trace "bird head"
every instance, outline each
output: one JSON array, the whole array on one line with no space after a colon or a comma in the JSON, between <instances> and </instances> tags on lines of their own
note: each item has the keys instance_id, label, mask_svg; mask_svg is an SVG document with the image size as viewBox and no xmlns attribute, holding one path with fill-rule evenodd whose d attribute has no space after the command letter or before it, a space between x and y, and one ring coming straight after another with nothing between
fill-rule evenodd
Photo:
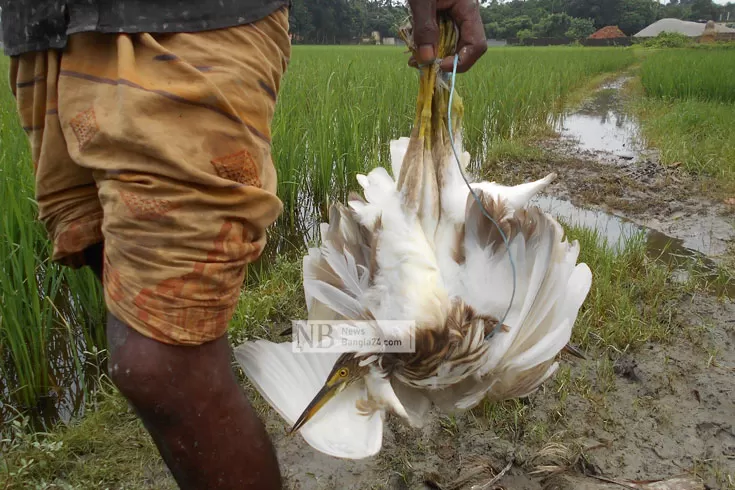
<instances>
[{"instance_id":1,"label":"bird head","mask_svg":"<svg viewBox=\"0 0 735 490\"><path fill-rule=\"evenodd\" d=\"M292 428L288 433L295 433L307 422L330 400L354 382L361 379L368 373L369 367L360 365L360 358L356 357L354 353L346 353L338 358L324 385L301 414Z\"/></svg>"}]
</instances>

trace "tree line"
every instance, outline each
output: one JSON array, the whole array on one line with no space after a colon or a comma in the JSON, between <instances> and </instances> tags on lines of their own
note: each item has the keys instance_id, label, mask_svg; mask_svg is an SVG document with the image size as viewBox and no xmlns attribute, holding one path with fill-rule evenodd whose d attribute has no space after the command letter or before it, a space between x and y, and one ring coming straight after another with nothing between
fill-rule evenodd
<instances>
[{"instance_id":1,"label":"tree line","mask_svg":"<svg viewBox=\"0 0 735 490\"><path fill-rule=\"evenodd\" d=\"M735 2L719 5L710 0L669 0L666 5L654 0L518 0L506 1L492 0L482 2L481 11L487 37L497 39L517 37L560 37L583 38L606 26L616 25L627 35L632 35L659 19L668 18L705 22L709 20L728 21L735 23ZM377 31L381 37L398 37L396 28L407 18L408 12L405 2L394 0L293 0L290 20L294 43L329 44L358 43Z\"/></svg>"}]
</instances>

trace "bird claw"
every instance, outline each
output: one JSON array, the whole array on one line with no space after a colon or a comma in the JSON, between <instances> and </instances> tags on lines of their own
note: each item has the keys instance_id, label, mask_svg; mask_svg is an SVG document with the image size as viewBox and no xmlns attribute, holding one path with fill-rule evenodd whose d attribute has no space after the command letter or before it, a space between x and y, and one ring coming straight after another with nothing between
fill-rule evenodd
<instances>
[{"instance_id":1,"label":"bird claw","mask_svg":"<svg viewBox=\"0 0 735 490\"><path fill-rule=\"evenodd\" d=\"M359 399L355 404L358 411L361 415L368 416L372 415L380 409L380 408L377 402L373 400Z\"/></svg>"}]
</instances>

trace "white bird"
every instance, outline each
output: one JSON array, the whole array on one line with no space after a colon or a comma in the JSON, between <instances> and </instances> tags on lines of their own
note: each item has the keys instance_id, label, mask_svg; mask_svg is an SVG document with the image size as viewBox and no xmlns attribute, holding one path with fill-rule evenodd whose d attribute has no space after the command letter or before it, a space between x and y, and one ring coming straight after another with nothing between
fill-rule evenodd
<instances>
[{"instance_id":1,"label":"white bird","mask_svg":"<svg viewBox=\"0 0 735 490\"><path fill-rule=\"evenodd\" d=\"M381 449L384 418L390 411L412 427L422 426L432 405L449 414L473 408L484 399L501 400L530 395L557 370L556 356L567 346L579 310L590 289L592 274L586 264L577 264L579 243L566 241L561 227L552 216L527 203L554 179L554 173L538 181L510 187L491 182L472 183L472 196L448 147L446 126L434 124L429 133L415 129L430 127L428 118L446 103L446 89L433 87L436 73L430 68L423 70L416 124L412 137L390 142L392 175L382 166L357 178L364 195L351 194L348 207L336 202L330 209L329 222L320 225L321 245L310 249L303 262L303 278L309 321L335 321L368 326L375 333L405 342L415 341L411 352L356 349L350 352L329 352L325 339L324 351L296 352L291 342L278 343L262 340L247 342L235 348L236 359L252 383L276 411L318 451L337 457L357 459L373 456ZM464 170L470 155L462 151L460 124L455 124L454 141ZM389 331L385 321L414 322L414 328L399 327ZM514 277L509 255L514 259L516 287L511 303Z\"/></svg>"}]
</instances>

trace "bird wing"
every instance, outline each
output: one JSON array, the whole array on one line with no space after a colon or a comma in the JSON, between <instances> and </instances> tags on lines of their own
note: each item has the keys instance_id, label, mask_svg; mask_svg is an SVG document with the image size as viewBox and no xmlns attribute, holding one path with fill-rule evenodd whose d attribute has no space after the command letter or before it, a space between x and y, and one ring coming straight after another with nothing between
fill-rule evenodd
<instances>
[{"instance_id":1,"label":"bird wing","mask_svg":"<svg viewBox=\"0 0 735 490\"><path fill-rule=\"evenodd\" d=\"M425 187L423 168L427 162L409 154L406 165L402 167L402 182L398 182L382 167L375 168L366 175L358 175L358 182L363 189L364 198L354 193L350 195L349 205L360 223L373 233L371 247L375 264L379 264L375 278L365 296L366 304L378 320L404 320L440 324L448 306L448 298L442 282L438 263L433 248L433 242L425 232L425 228L432 219L429 211L421 214L425 202L431 199L424 192ZM394 172L397 166L394 162Z\"/></svg>"},{"instance_id":2,"label":"bird wing","mask_svg":"<svg viewBox=\"0 0 735 490\"><path fill-rule=\"evenodd\" d=\"M391 167L393 176L396 178L400 175L401 168L407 151L410 139L409 137L401 137L396 140L392 140L389 142L389 146L391 161Z\"/></svg>"},{"instance_id":3,"label":"bird wing","mask_svg":"<svg viewBox=\"0 0 735 490\"><path fill-rule=\"evenodd\" d=\"M440 287L439 272L417 217L406 211L401 195L385 170L377 169L360 179L373 203L352 195L351 209L337 202L330 208L329 223L321 226L321 245L311 249L303 262L303 277L309 320L419 320L442 314L444 296ZM292 424L322 386L338 357L338 353L322 352L294 352L288 343L278 344L263 340L245 343L235 348L236 359L258 391L288 423ZM369 399L366 381L356 381L331 399L300 430L307 442L320 451L334 456L355 459L370 456L379 450L382 438L384 411L379 411L370 416L361 415L357 406L357 401ZM381 385L382 390L392 387Z\"/></svg>"},{"instance_id":4,"label":"bird wing","mask_svg":"<svg viewBox=\"0 0 735 490\"><path fill-rule=\"evenodd\" d=\"M303 261L303 280L309 320L325 321L336 320L369 320L373 314L364 306L365 294L376 274L375 251L371 245L374 235L358 222L354 212L337 203L330 208L329 223L320 227L321 247L310 248ZM276 343L265 340L245 342L234 349L236 360L257 390L291 427L304 409L323 386L341 352L318 349L318 345L310 352L295 352L291 343ZM380 412L367 416L358 411L357 402L368 398L366 383L358 380L330 399L299 431L309 445L321 452L335 457L359 459L374 455L379 451L382 443L384 413Z\"/></svg>"},{"instance_id":5,"label":"bird wing","mask_svg":"<svg viewBox=\"0 0 735 490\"><path fill-rule=\"evenodd\" d=\"M481 332L476 325L458 342L449 346L440 354L444 361L440 368L411 378L409 387L404 377L399 375L393 379L394 388L407 411L419 417L427 412L429 398L442 409L449 412L477 403L492 388L491 398L503 399L526 395L534 390L557 369L553 361L558 343L563 347L569 339L576 314L589 289L590 274L586 264L579 265L569 288L571 305L567 320L538 320L554 308L560 298L548 295L559 284L571 273L563 264L576 261L579 246L565 244L561 228L553 219L536 208L526 210L530 199L550 184L557 176L552 173L539 180L514 186L505 186L492 182L475 182L470 185L498 224L503 226L511 245L511 254L516 259L517 288L514 304L506 320L509 331L488 342L482 339L496 324L488 321ZM458 167L453 153L442 156L437 175L439 186L441 210L434 238L434 248L443 282L450 297L459 297L475 309L477 314L499 319L505 314L512 290L513 277L504 243L495 225L482 214L461 173L471 157L461 149L461 131L454 142L462 157ZM399 174L408 146L408 138L391 141L391 159L394 174ZM473 375L466 359L479 357L482 370ZM429 343L438 345L437 350L449 340L432 339ZM493 370L493 362L506 370ZM580 285L580 291L574 291L574 285Z\"/></svg>"},{"instance_id":6,"label":"bird wing","mask_svg":"<svg viewBox=\"0 0 735 490\"><path fill-rule=\"evenodd\" d=\"M436 157L440 160L436 174L440 207L439 214L433 237L433 247L445 287L451 296L462 296L457 290L460 272L458 257L462 252L460 248L466 216L467 199L471 196L467 182L476 193L482 192L486 195L503 202L512 210L525 208L533 197L550 185L557 176L554 172L541 179L513 186L507 186L487 181L473 182L471 176L467 176L468 182L463 175L471 159L469 152L464 151L462 143L463 133L459 130L455 137L455 146L460 160L458 165L453 151ZM409 138L404 137L390 141L391 165L395 176L399 175L408 149Z\"/></svg>"},{"instance_id":7,"label":"bird wing","mask_svg":"<svg viewBox=\"0 0 735 490\"><path fill-rule=\"evenodd\" d=\"M235 358L257 390L291 427L302 412L323 385L340 353L328 352L293 352L291 343L275 343L264 340L243 343L234 349ZM384 414L377 412L368 416L358 413L355 407L358 400L367 398L365 383L354 383L330 400L299 432L309 445L321 452L335 457L358 459L372 456L380 450L382 443Z\"/></svg>"},{"instance_id":8,"label":"bird wing","mask_svg":"<svg viewBox=\"0 0 735 490\"><path fill-rule=\"evenodd\" d=\"M462 174L466 170L472 156L462 147L462 134L460 130L455 138L455 145L460 161L458 166L454 152L449 152L440 156L439 170L435 173L440 191L441 213L442 219L448 222L457 223L464 222L466 202L469 191L467 184ZM492 181L476 181L470 176L465 176L475 192L481 190L497 199L505 199L508 206L514 209L520 209L528 205L532 198L551 184L557 177L557 173L550 173L541 179L513 186L505 186ZM409 138L403 137L390 141L391 164L393 175L397 177L400 173L405 156L408 149Z\"/></svg>"},{"instance_id":9,"label":"bird wing","mask_svg":"<svg viewBox=\"0 0 735 490\"><path fill-rule=\"evenodd\" d=\"M376 237L370 231L356 221L354 213L336 202L329 210L329 223L321 225L321 247L310 248L303 261L303 281L308 314L311 320L362 319L369 319L369 313L364 309L363 296L376 272L371 242Z\"/></svg>"},{"instance_id":10,"label":"bird wing","mask_svg":"<svg viewBox=\"0 0 735 490\"><path fill-rule=\"evenodd\" d=\"M465 226L462 241L462 259L458 289L452 292L460 296L480 314L502 319L512 298L513 273L508 254L514 258L516 273L516 290L512 305L504 321L505 327L488 340L489 347L475 374L444 390L429 395L442 410L465 409L477 404L486 394L492 399L504 399L525 396L539 387L556 369L554 358L568 342L578 312L590 289L592 276L589 267L585 263L576 264L579 252L579 243L566 241L561 226L548 214L536 207L512 210L505 202L481 191L478 194L487 212L503 230L509 242L508 250L496 225L484 216L479 205L472 196L468 196ZM487 334L496 326L490 323Z\"/></svg>"}]
</instances>

